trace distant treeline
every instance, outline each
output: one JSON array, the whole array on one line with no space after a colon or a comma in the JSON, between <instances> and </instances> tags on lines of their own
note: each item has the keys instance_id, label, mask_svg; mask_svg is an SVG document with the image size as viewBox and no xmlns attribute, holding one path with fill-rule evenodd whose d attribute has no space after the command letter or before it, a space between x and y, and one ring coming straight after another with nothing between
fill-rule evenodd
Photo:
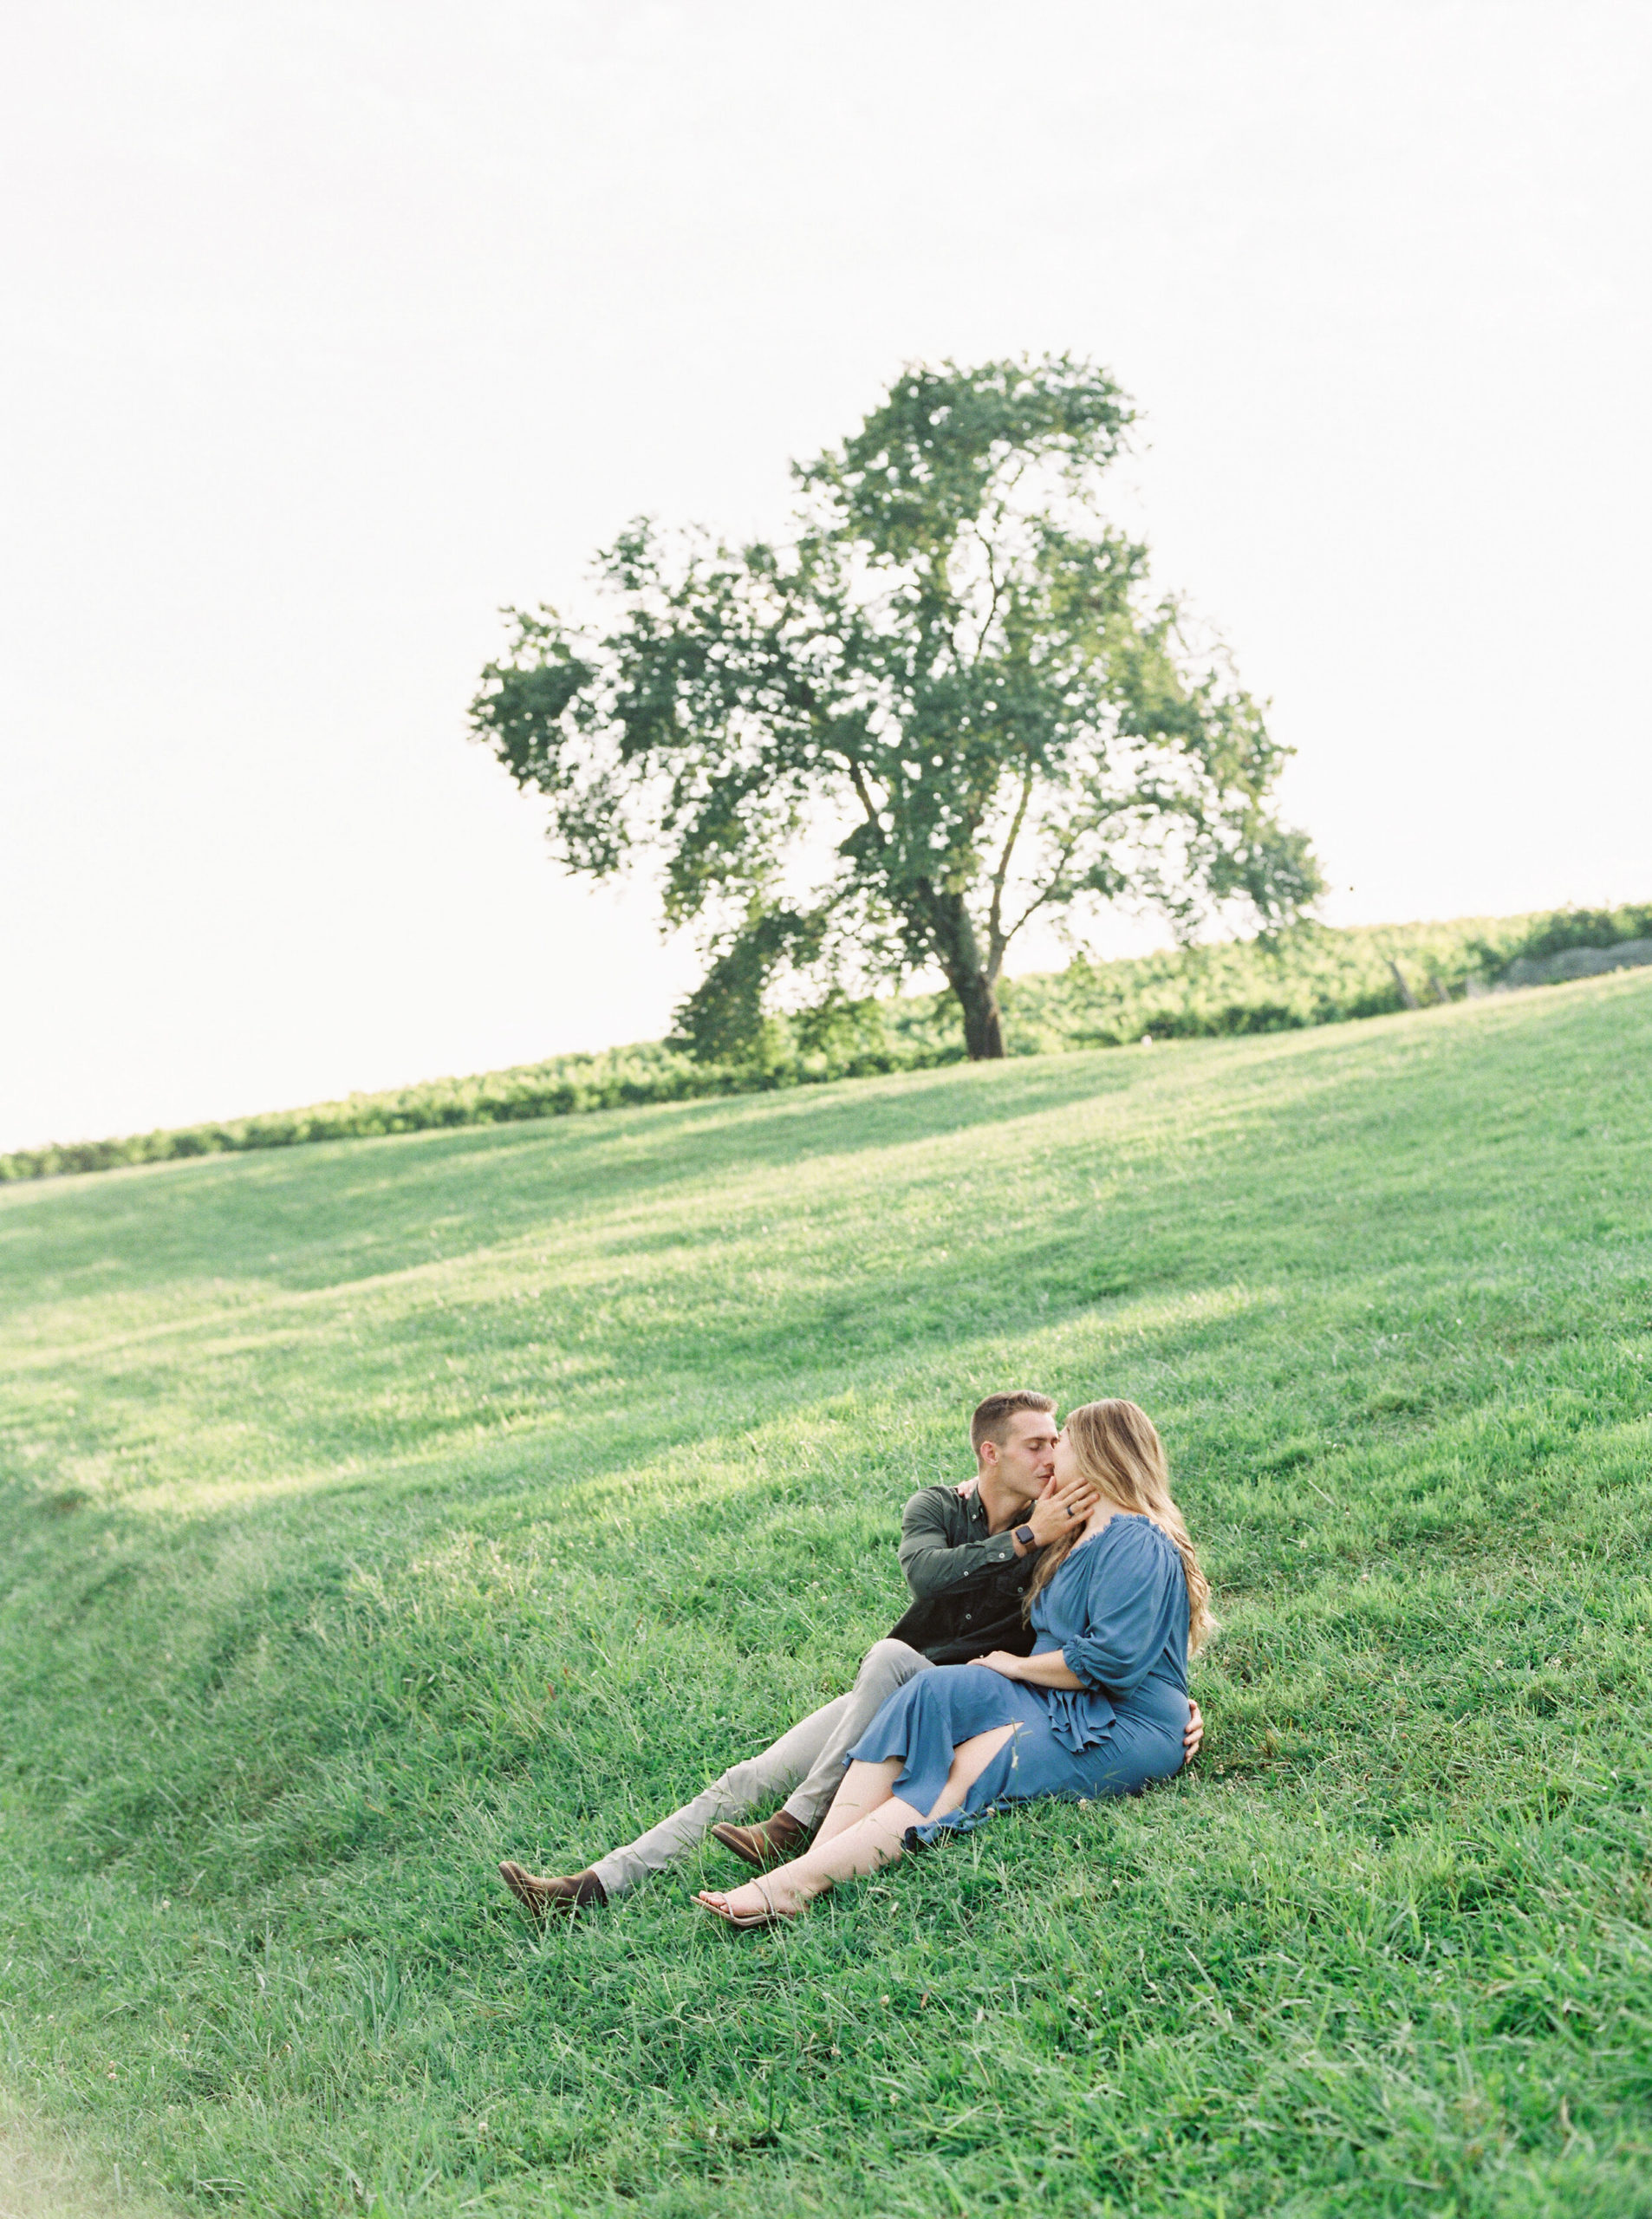
<instances>
[{"instance_id":1,"label":"distant treeline","mask_svg":"<svg viewBox=\"0 0 1652 2219\"><path fill-rule=\"evenodd\" d=\"M1306 925L1280 934L1097 965L1078 959L1064 971L1005 981L1000 990L1008 1052L1025 1055L1171 1038L1280 1031L1378 1015L1495 987L1511 964L1652 936L1652 904L1608 910L1568 909L1520 917L1341 929ZM38 1178L168 1160L434 1129L521 1121L636 1104L725 1096L961 1062L965 1048L956 1001L949 995L846 1004L821 1016L773 1021L757 1055L740 1065L702 1064L663 1043L643 1044L462 1078L447 1078L300 1109L105 1141L56 1145L0 1155L0 1181Z\"/></svg>"}]
</instances>

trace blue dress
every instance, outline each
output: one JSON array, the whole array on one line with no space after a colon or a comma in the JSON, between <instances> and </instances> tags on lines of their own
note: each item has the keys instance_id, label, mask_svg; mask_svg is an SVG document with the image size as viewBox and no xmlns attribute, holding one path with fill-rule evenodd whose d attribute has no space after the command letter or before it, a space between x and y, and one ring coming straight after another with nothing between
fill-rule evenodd
<instances>
[{"instance_id":1,"label":"blue dress","mask_svg":"<svg viewBox=\"0 0 1652 2219\"><path fill-rule=\"evenodd\" d=\"M968 1827L999 1803L1046 1795L1094 1798L1133 1793L1180 1769L1188 1708L1187 1678L1188 1597L1180 1555L1161 1527L1141 1515L1116 1513L1096 1536L1076 1545L1033 1604L1034 1656L1060 1650L1083 1688L1054 1690L1011 1680L979 1663L933 1668L906 1683L887 1701L849 1754L864 1761L903 1760L893 1793L923 1813L931 1811L942 1793L958 1746L1006 1723L1017 1730L971 1787L959 1810L911 1831L927 1843L945 1829Z\"/></svg>"}]
</instances>

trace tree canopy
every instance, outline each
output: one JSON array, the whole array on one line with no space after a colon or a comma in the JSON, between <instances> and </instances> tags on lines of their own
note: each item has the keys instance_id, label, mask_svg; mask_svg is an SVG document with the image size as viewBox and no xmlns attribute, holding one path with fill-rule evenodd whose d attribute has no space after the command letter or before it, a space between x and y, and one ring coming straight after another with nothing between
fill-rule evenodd
<instances>
[{"instance_id":1,"label":"tree canopy","mask_svg":"<svg viewBox=\"0 0 1652 2219\"><path fill-rule=\"evenodd\" d=\"M471 725L520 787L547 798L553 852L571 870L603 878L641 859L659 869L666 921L702 932L709 966L679 1013L680 1034L707 1057L749 1052L778 996L820 1015L885 983L938 966L959 1004L971 1057L1003 1054L997 987L1014 937L1037 914L1054 915L1076 937L1106 903L1156 907L1185 938L1215 914L1284 922L1311 900L1320 883L1305 837L1280 825L1270 802L1285 754L1219 654L1194 651L1178 602L1149 589L1146 547L1107 524L1100 501L1133 413L1111 377L1089 362L1060 358L909 368L842 446L794 469L799 505L785 537L738 546L636 521L598 559L598 577L615 611L606 628L569 622L553 608L514 611L508 653L485 670Z\"/></svg>"}]
</instances>

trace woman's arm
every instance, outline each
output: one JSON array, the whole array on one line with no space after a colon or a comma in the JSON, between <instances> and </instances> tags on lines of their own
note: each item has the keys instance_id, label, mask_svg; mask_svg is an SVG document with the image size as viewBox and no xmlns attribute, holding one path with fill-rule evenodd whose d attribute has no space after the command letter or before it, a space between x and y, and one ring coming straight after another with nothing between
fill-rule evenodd
<instances>
[{"instance_id":1,"label":"woman's arm","mask_svg":"<svg viewBox=\"0 0 1652 2219\"><path fill-rule=\"evenodd\" d=\"M1068 1667L1063 1652L1058 1650L1030 1656L1020 1656L997 1650L974 1661L1011 1679L1037 1686L1071 1691L1081 1689L1086 1684Z\"/></svg>"},{"instance_id":2,"label":"woman's arm","mask_svg":"<svg viewBox=\"0 0 1652 2219\"><path fill-rule=\"evenodd\" d=\"M1177 1590L1185 1600L1186 1586L1179 1557L1161 1531L1139 1515L1114 1519L1103 1533L1089 1545L1089 1581L1082 1628L1064 1640L1063 1655L1087 1688L1102 1689L1115 1701L1135 1691L1165 1650Z\"/></svg>"},{"instance_id":3,"label":"woman's arm","mask_svg":"<svg viewBox=\"0 0 1652 2219\"><path fill-rule=\"evenodd\" d=\"M974 1661L1000 1672L1001 1676L1035 1685L1076 1690L1086 1685L1065 1664L1064 1652L1049 1652L1037 1656L1023 1657L996 1650ZM1204 1737L1204 1722L1197 1703L1189 1699L1189 1719L1183 1735L1183 1764L1191 1765L1197 1757Z\"/></svg>"}]
</instances>

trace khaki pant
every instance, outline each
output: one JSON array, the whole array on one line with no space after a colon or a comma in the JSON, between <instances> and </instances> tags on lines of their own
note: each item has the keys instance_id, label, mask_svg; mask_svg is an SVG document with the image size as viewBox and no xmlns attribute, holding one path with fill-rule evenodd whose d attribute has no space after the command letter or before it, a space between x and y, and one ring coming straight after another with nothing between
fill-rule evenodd
<instances>
[{"instance_id":1,"label":"khaki pant","mask_svg":"<svg viewBox=\"0 0 1652 2219\"><path fill-rule=\"evenodd\" d=\"M609 1852L592 1867L609 1897L624 1892L700 1841L714 1823L766 1816L783 1796L786 1812L810 1828L823 1817L843 1776L845 1758L892 1692L930 1666L927 1658L904 1643L887 1638L875 1643L864 1658L852 1689L797 1723L771 1746L726 1771L693 1799L629 1845Z\"/></svg>"}]
</instances>

